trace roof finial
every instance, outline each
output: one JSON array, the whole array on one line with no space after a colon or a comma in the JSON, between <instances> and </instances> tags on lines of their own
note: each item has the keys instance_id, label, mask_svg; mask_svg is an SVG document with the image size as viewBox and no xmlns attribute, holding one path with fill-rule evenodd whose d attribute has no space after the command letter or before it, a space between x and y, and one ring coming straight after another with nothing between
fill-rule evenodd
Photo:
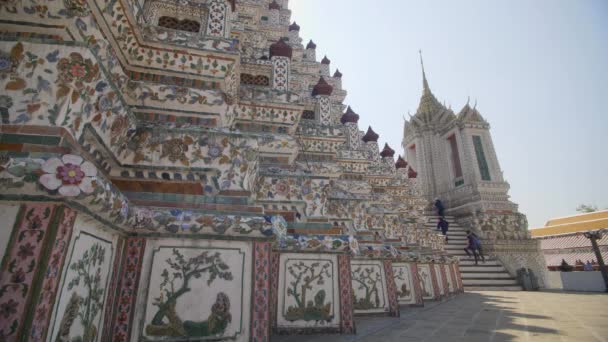
<instances>
[{"instance_id":1,"label":"roof finial","mask_svg":"<svg viewBox=\"0 0 608 342\"><path fill-rule=\"evenodd\" d=\"M469 105L470 101L470 96L468 96L467 99L467 103L465 104Z\"/></svg>"},{"instance_id":2,"label":"roof finial","mask_svg":"<svg viewBox=\"0 0 608 342\"><path fill-rule=\"evenodd\" d=\"M429 90L429 87L428 82L426 78L425 71L424 67L422 54L422 50L420 48L419 52L421 65L423 78L423 87L425 91Z\"/></svg>"},{"instance_id":3,"label":"roof finial","mask_svg":"<svg viewBox=\"0 0 608 342\"><path fill-rule=\"evenodd\" d=\"M477 99L475 99L475 105L474 103L473 109L476 109L477 103Z\"/></svg>"}]
</instances>

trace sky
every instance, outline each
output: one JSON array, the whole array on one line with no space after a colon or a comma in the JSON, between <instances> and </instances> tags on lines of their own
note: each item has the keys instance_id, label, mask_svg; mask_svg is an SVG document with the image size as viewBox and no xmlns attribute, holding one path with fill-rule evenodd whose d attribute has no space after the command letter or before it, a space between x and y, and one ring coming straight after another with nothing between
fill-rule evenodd
<instances>
[{"instance_id":1,"label":"sky","mask_svg":"<svg viewBox=\"0 0 608 342\"><path fill-rule=\"evenodd\" d=\"M403 116L416 111L423 90L418 50L422 50L427 78L435 96L458 113L469 97L491 126L491 133L504 176L511 186L510 197L527 216L531 228L543 226L548 219L576 214L576 207L583 203L608 209L608 70L608 1L602 0L442 0L290 0L291 17L301 26L300 34L306 44L311 37L317 45L317 59L327 55L331 62L331 73L337 68L343 73L343 88L349 92L345 102L361 116L359 127L365 131L370 124L380 136L380 147L386 142L401 154Z\"/></svg>"}]
</instances>

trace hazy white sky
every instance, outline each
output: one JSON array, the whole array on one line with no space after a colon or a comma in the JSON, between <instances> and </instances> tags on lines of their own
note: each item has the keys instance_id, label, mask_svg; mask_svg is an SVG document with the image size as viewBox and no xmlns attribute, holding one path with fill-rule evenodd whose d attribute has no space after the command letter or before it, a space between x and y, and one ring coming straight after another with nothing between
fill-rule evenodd
<instances>
[{"instance_id":1,"label":"hazy white sky","mask_svg":"<svg viewBox=\"0 0 608 342\"><path fill-rule=\"evenodd\" d=\"M530 227L542 226L549 218L574 214L577 204L586 203L608 208L608 3L604 0L423 0L291 0L292 17L301 27L301 35L306 42L312 38L316 43L319 60L326 54L330 59L332 72L338 67L343 74L343 86L349 94L345 102L361 115L360 128L365 130L370 124L379 135L381 147L386 142L401 154L402 116L417 109L422 85L418 50L422 48L427 76L433 93L458 113L469 97L492 126L492 136L505 177L510 184L512 199L528 217Z\"/></svg>"}]
</instances>

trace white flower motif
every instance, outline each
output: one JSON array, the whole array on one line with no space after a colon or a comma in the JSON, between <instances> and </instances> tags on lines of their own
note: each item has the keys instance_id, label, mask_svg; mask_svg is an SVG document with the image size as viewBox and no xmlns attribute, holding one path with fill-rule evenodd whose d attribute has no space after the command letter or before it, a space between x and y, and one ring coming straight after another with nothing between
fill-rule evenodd
<instances>
[{"instance_id":1,"label":"white flower motif","mask_svg":"<svg viewBox=\"0 0 608 342\"><path fill-rule=\"evenodd\" d=\"M42 170L46 173L40 177L39 182L45 187L50 190L58 190L59 194L68 197L73 197L78 196L81 192L89 194L93 192L95 188L93 183L96 178L97 170L93 164L87 161L83 161L83 157L69 154L65 154L61 159L57 158L52 158L43 163Z\"/></svg>"}]
</instances>

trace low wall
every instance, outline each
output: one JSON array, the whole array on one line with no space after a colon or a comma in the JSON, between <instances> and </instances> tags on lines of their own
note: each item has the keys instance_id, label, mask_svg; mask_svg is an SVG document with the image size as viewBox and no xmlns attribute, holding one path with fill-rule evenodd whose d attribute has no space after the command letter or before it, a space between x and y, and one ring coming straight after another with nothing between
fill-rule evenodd
<instances>
[{"instance_id":1,"label":"low wall","mask_svg":"<svg viewBox=\"0 0 608 342\"><path fill-rule=\"evenodd\" d=\"M559 272L560 274L563 287L563 290L572 291L604 292L606 290L604 282L600 271L584 271L582 272Z\"/></svg>"}]
</instances>

